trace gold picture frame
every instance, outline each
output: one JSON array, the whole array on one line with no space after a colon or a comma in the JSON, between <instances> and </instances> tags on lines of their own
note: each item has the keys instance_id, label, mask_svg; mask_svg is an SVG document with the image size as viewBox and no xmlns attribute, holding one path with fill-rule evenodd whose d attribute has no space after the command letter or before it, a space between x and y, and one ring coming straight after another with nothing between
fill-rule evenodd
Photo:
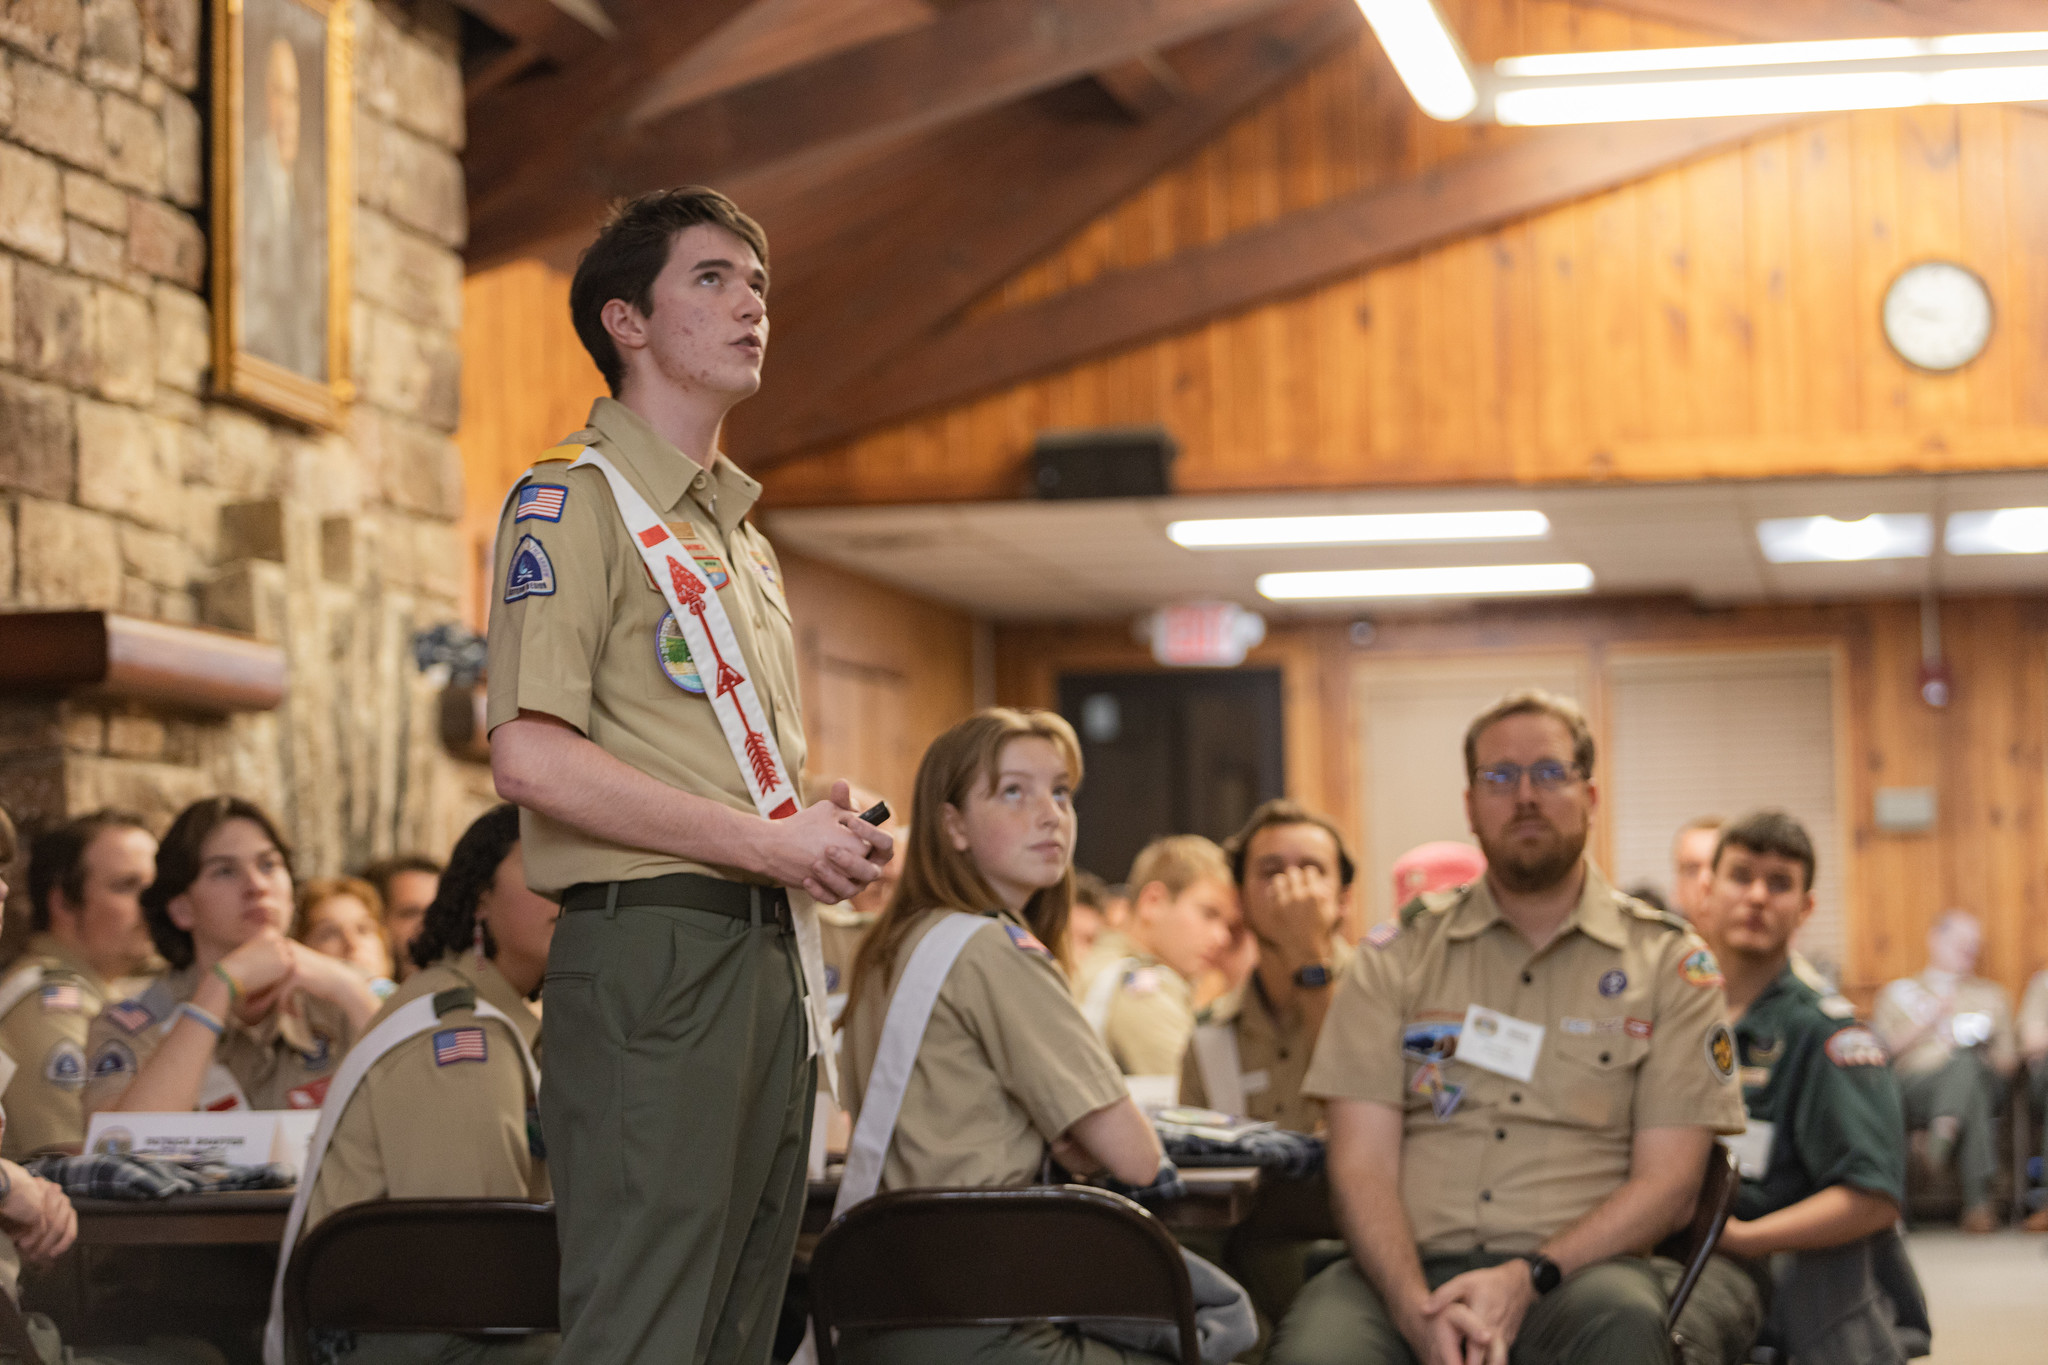
<instances>
[{"instance_id":1,"label":"gold picture frame","mask_svg":"<svg viewBox=\"0 0 2048 1365\"><path fill-rule=\"evenodd\" d=\"M353 119L353 58L349 0L212 0L211 185L213 388L221 396L310 425L337 429L354 392L349 377L350 226L354 200L350 137Z\"/></svg>"}]
</instances>

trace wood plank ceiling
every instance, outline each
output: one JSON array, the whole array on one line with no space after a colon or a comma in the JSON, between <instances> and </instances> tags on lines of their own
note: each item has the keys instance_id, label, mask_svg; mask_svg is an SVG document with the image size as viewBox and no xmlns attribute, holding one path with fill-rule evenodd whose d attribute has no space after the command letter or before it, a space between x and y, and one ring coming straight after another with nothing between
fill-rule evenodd
<instances>
[{"instance_id":1,"label":"wood plank ceiling","mask_svg":"<svg viewBox=\"0 0 2048 1365\"><path fill-rule=\"evenodd\" d=\"M1234 119L1360 33L1356 0L455 0L464 11L471 269L537 254L567 268L612 199L668 184L714 183L761 220L772 241L777 351L761 396L738 411L729 446L756 468L913 413L1301 289L1346 272L1645 174L1757 131L1756 121L1712 121L1625 130L1559 130L1490 142L1418 183L1392 185L1179 258L1013 312L974 317L969 306L1223 130ZM2048 28L2044 0L1594 0L1602 5L1744 40Z\"/></svg>"}]
</instances>

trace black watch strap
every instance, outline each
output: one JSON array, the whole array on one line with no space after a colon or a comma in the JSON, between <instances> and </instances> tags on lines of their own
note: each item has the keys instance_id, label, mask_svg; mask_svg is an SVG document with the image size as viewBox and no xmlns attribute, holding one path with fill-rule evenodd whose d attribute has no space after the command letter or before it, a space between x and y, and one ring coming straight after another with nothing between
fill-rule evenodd
<instances>
[{"instance_id":1,"label":"black watch strap","mask_svg":"<svg viewBox=\"0 0 2048 1365\"><path fill-rule=\"evenodd\" d=\"M1328 966L1322 963L1312 963L1298 969L1292 977L1296 985L1304 987L1326 987L1333 981L1333 975Z\"/></svg>"},{"instance_id":2,"label":"black watch strap","mask_svg":"<svg viewBox=\"0 0 2048 1365\"><path fill-rule=\"evenodd\" d=\"M1528 1265L1532 1287L1539 1296L1546 1295L1558 1287L1563 1278L1562 1270L1556 1263L1544 1254L1538 1252L1525 1254L1521 1257Z\"/></svg>"}]
</instances>

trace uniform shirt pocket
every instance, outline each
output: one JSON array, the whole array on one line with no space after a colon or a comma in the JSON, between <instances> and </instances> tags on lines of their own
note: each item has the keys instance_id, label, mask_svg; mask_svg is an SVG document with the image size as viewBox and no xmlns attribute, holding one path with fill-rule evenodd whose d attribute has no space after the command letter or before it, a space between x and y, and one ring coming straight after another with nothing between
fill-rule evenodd
<instances>
[{"instance_id":1,"label":"uniform shirt pocket","mask_svg":"<svg viewBox=\"0 0 2048 1365\"><path fill-rule=\"evenodd\" d=\"M1551 1039L1557 1064L1551 1070L1548 1100L1560 1119L1573 1125L1605 1130L1628 1129L1632 1122L1632 1102L1638 1070L1649 1051L1649 1041L1624 1035L1575 1036L1558 1034Z\"/></svg>"}]
</instances>

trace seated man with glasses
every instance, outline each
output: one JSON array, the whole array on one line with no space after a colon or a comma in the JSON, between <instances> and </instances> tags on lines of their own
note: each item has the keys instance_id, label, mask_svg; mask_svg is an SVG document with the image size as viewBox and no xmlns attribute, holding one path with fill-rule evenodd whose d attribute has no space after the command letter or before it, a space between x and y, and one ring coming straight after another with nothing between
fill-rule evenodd
<instances>
[{"instance_id":1,"label":"seated man with glasses","mask_svg":"<svg viewBox=\"0 0 2048 1365\"><path fill-rule=\"evenodd\" d=\"M1647 1251L1690 1221L1714 1136L1745 1127L1720 973L1711 952L1676 918L1616 893L1583 854L1596 801L1591 730L1575 705L1542 692L1509 695L1474 721L1465 737L1468 821L1488 861L1487 875L1444 902L1418 902L1368 934L1331 1004L1303 1090L1326 1100L1331 1190L1351 1255L1308 1283L1281 1325L1268 1360L1278 1365L1552 1365L1654 1365L1676 1359L1662 1318L1682 1267ZM1688 1365L1745 1360L1761 1315L1756 1288L1732 1263L1714 1261L1694 1291L1680 1325Z\"/></svg>"}]
</instances>

